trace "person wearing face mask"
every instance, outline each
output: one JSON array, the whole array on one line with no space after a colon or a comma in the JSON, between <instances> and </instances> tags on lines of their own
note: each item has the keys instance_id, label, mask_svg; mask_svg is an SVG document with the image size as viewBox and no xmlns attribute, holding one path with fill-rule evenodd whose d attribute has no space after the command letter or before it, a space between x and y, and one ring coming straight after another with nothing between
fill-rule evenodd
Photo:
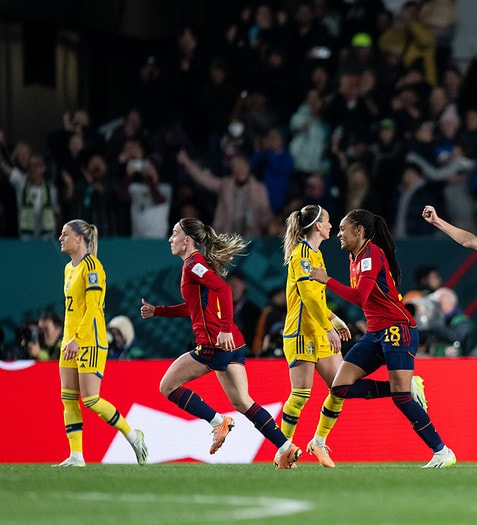
<instances>
[{"instance_id":1,"label":"person wearing face mask","mask_svg":"<svg viewBox=\"0 0 477 525\"><path fill-rule=\"evenodd\" d=\"M265 235L267 227L272 217L272 213L266 186L252 174L249 162L242 156L238 156L232 159L230 166L230 175L222 178L215 175L208 169L200 166L196 161L192 160L185 151L181 150L178 154L177 160L185 169L195 182L210 192L217 194L217 204L214 211L213 228L219 233L234 232L244 236L253 237L259 237Z\"/></svg>"},{"instance_id":2,"label":"person wearing face mask","mask_svg":"<svg viewBox=\"0 0 477 525\"><path fill-rule=\"evenodd\" d=\"M225 133L223 135L220 141L220 144L222 152L222 161L223 169L230 169L230 164L233 158L241 154L247 154L251 148L245 132L245 126L243 122L233 117L230 122Z\"/></svg>"}]
</instances>

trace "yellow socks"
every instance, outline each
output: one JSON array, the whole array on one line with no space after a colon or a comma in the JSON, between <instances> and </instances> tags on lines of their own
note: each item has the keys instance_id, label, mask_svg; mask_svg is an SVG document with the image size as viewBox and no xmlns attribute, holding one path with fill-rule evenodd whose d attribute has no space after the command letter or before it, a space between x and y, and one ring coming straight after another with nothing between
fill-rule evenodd
<instances>
[{"instance_id":1,"label":"yellow socks","mask_svg":"<svg viewBox=\"0 0 477 525\"><path fill-rule=\"evenodd\" d=\"M304 406L310 398L311 388L303 389L293 388L290 395L283 408L282 416L281 429L283 433L288 439L292 439L300 416Z\"/></svg>"},{"instance_id":2,"label":"yellow socks","mask_svg":"<svg viewBox=\"0 0 477 525\"><path fill-rule=\"evenodd\" d=\"M69 441L71 453L78 453L82 454L82 437L83 423L81 409L79 402L79 391L62 388L61 391L61 398L64 408L64 422L67 436Z\"/></svg>"},{"instance_id":3,"label":"yellow socks","mask_svg":"<svg viewBox=\"0 0 477 525\"><path fill-rule=\"evenodd\" d=\"M99 395L92 395L94 396L89 396L82 399L84 406L90 409L99 415L99 417L112 426L118 429L123 435L127 435L131 430L130 426L124 418L114 406L109 402L99 397Z\"/></svg>"},{"instance_id":4,"label":"yellow socks","mask_svg":"<svg viewBox=\"0 0 477 525\"><path fill-rule=\"evenodd\" d=\"M344 399L336 396L330 393L323 403L319 421L316 431L316 436L324 439L328 436L341 412Z\"/></svg>"}]
</instances>

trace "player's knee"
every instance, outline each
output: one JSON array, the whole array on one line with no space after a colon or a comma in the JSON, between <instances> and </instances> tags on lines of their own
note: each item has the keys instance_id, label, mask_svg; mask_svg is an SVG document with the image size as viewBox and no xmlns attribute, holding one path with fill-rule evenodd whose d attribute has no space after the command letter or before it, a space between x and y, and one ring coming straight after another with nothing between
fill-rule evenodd
<instances>
[{"instance_id":1,"label":"player's knee","mask_svg":"<svg viewBox=\"0 0 477 525\"><path fill-rule=\"evenodd\" d=\"M169 396L174 390L168 382L163 379L162 379L159 385L159 390L161 394L167 398L169 397Z\"/></svg>"},{"instance_id":2,"label":"player's knee","mask_svg":"<svg viewBox=\"0 0 477 525\"><path fill-rule=\"evenodd\" d=\"M332 386L330 391L335 397L342 398L346 398L348 393L351 386L352 385L338 385L336 386Z\"/></svg>"}]
</instances>

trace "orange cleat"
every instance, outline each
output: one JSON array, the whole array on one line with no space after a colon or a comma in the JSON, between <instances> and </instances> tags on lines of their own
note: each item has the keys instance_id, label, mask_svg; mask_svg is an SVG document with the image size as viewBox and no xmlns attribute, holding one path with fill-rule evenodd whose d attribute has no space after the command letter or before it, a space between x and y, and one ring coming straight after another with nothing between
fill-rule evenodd
<instances>
[{"instance_id":1,"label":"orange cleat","mask_svg":"<svg viewBox=\"0 0 477 525\"><path fill-rule=\"evenodd\" d=\"M287 451L281 454L278 451L275 457L274 462L278 470L279 469L287 469L296 467L295 462L299 459L302 454L302 452L300 448L292 443Z\"/></svg>"},{"instance_id":2,"label":"orange cleat","mask_svg":"<svg viewBox=\"0 0 477 525\"><path fill-rule=\"evenodd\" d=\"M313 440L308 443L306 451L311 455L313 455L318 459L319 463L325 467L330 468L335 468L335 464L331 458L330 458L329 454L330 448L326 445L316 445Z\"/></svg>"},{"instance_id":3,"label":"orange cleat","mask_svg":"<svg viewBox=\"0 0 477 525\"><path fill-rule=\"evenodd\" d=\"M211 455L216 453L218 449L222 446L228 434L232 429L235 425L233 418L227 416L223 416L224 418L223 422L219 425L213 430L213 439L212 444L210 450Z\"/></svg>"}]
</instances>

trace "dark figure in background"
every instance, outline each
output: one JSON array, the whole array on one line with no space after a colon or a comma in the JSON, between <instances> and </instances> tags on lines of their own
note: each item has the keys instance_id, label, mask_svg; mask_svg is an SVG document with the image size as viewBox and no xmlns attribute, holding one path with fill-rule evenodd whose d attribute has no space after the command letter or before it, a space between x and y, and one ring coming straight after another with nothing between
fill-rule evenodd
<instances>
[{"instance_id":1,"label":"dark figure in background","mask_svg":"<svg viewBox=\"0 0 477 525\"><path fill-rule=\"evenodd\" d=\"M244 336L245 342L248 350L248 354L252 355L253 344L255 335L256 325L261 313L261 308L254 302L247 297L247 284L245 276L242 272L236 270L228 275L227 281L232 291L232 295L234 314L234 321L237 325Z\"/></svg>"},{"instance_id":2,"label":"dark figure in background","mask_svg":"<svg viewBox=\"0 0 477 525\"><path fill-rule=\"evenodd\" d=\"M258 357L283 357L283 331L285 319L287 311L286 296L286 290L283 286L271 290L268 295L268 301L266 305L262 310L257 322L253 344L253 354Z\"/></svg>"}]
</instances>

